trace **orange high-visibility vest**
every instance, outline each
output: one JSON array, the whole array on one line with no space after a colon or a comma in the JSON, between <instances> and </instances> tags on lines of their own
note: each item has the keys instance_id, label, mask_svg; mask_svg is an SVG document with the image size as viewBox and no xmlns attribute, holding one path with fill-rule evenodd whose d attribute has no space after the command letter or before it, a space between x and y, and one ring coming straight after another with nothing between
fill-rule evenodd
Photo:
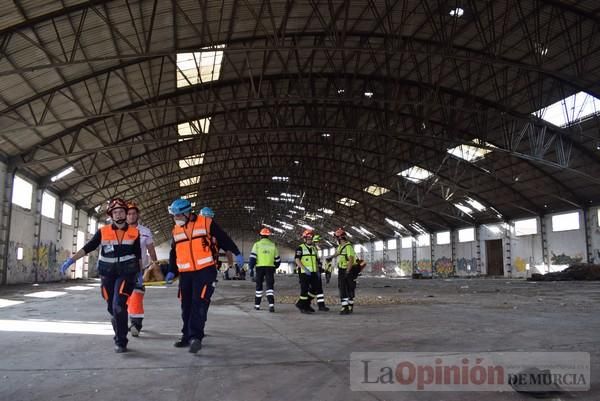
<instances>
[{"instance_id":1,"label":"orange high-visibility vest","mask_svg":"<svg viewBox=\"0 0 600 401\"><path fill-rule=\"evenodd\" d=\"M183 227L175 225L172 232L175 244L176 260L179 272L186 272L199 270L214 265L215 261L212 248L212 238L210 232L210 225L212 221L210 218L203 216L197 216L196 221L190 221Z\"/></svg>"},{"instance_id":2,"label":"orange high-visibility vest","mask_svg":"<svg viewBox=\"0 0 600 401\"><path fill-rule=\"evenodd\" d=\"M139 262L136 256L134 246L135 241L139 236L139 232L137 228L129 226L126 231L113 229L112 225L107 225L100 228L101 238L101 247L98 262L98 268L100 275L112 272L119 274L125 274L134 273L139 271Z\"/></svg>"}]
</instances>

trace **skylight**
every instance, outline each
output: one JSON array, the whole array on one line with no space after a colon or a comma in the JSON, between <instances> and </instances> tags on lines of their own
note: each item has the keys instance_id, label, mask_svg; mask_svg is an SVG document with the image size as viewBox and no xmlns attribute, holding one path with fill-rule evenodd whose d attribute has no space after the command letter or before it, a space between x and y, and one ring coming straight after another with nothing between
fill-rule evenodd
<instances>
[{"instance_id":1,"label":"skylight","mask_svg":"<svg viewBox=\"0 0 600 401\"><path fill-rule=\"evenodd\" d=\"M219 79L221 64L223 55L223 51L218 49L223 49L225 45L212 46L203 48L201 52L185 53L181 53L177 54L177 88L185 87L191 85L208 82Z\"/></svg>"},{"instance_id":2,"label":"skylight","mask_svg":"<svg viewBox=\"0 0 600 401\"><path fill-rule=\"evenodd\" d=\"M600 110L600 100L585 92L581 91L568 97L558 101L531 114L559 127L565 127L597 114Z\"/></svg>"},{"instance_id":3,"label":"skylight","mask_svg":"<svg viewBox=\"0 0 600 401\"><path fill-rule=\"evenodd\" d=\"M301 211L307 210L303 207L298 205L296 205L293 207L299 210L303 210Z\"/></svg>"},{"instance_id":4,"label":"skylight","mask_svg":"<svg viewBox=\"0 0 600 401\"><path fill-rule=\"evenodd\" d=\"M323 217L323 216L318 214L312 213L306 213L305 218L310 220L314 221L318 219L322 219Z\"/></svg>"},{"instance_id":5,"label":"skylight","mask_svg":"<svg viewBox=\"0 0 600 401\"><path fill-rule=\"evenodd\" d=\"M284 192L280 194L280 196L290 198L300 198L300 195L297 194L287 193Z\"/></svg>"},{"instance_id":6,"label":"skylight","mask_svg":"<svg viewBox=\"0 0 600 401\"><path fill-rule=\"evenodd\" d=\"M68 175L74 171L75 171L73 167L71 166L70 166L51 178L51 181L54 182Z\"/></svg>"},{"instance_id":7,"label":"skylight","mask_svg":"<svg viewBox=\"0 0 600 401\"><path fill-rule=\"evenodd\" d=\"M197 192L195 191L190 193L189 193L181 196L181 198L185 199L189 199L188 200L197 196Z\"/></svg>"},{"instance_id":8,"label":"skylight","mask_svg":"<svg viewBox=\"0 0 600 401\"><path fill-rule=\"evenodd\" d=\"M279 233L283 233L284 231L284 230L278 227L273 226L265 223L261 224L265 227L266 227Z\"/></svg>"},{"instance_id":9,"label":"skylight","mask_svg":"<svg viewBox=\"0 0 600 401\"><path fill-rule=\"evenodd\" d=\"M354 199L344 197L344 198L339 199L337 202L345 206L350 207L351 207L359 203L358 201L352 200Z\"/></svg>"},{"instance_id":10,"label":"skylight","mask_svg":"<svg viewBox=\"0 0 600 401\"><path fill-rule=\"evenodd\" d=\"M492 150L468 144L462 144L455 147L448 149L447 152L452 155L456 157L460 158L469 162L473 162L481 159L485 157ZM479 144L489 148L495 146L483 141L473 140L474 144Z\"/></svg>"},{"instance_id":11,"label":"skylight","mask_svg":"<svg viewBox=\"0 0 600 401\"><path fill-rule=\"evenodd\" d=\"M450 9L449 15L453 17L459 18L463 16L464 14L464 9L458 7L451 10Z\"/></svg>"},{"instance_id":12,"label":"skylight","mask_svg":"<svg viewBox=\"0 0 600 401\"><path fill-rule=\"evenodd\" d=\"M284 182L288 182L289 181L289 177L285 176L273 176L272 179L274 181Z\"/></svg>"},{"instance_id":13,"label":"skylight","mask_svg":"<svg viewBox=\"0 0 600 401\"><path fill-rule=\"evenodd\" d=\"M197 177L193 177L182 180L180 180L179 185L181 187L189 186L191 185L195 185L199 183L201 178L200 176L195 176Z\"/></svg>"},{"instance_id":14,"label":"skylight","mask_svg":"<svg viewBox=\"0 0 600 401\"><path fill-rule=\"evenodd\" d=\"M374 196L379 196L389 192L389 189L374 184L370 186L365 188L364 187L364 191Z\"/></svg>"},{"instance_id":15,"label":"skylight","mask_svg":"<svg viewBox=\"0 0 600 401\"><path fill-rule=\"evenodd\" d=\"M466 202L473 208L479 212L486 210L486 207L478 201L471 198L465 198Z\"/></svg>"},{"instance_id":16,"label":"skylight","mask_svg":"<svg viewBox=\"0 0 600 401\"><path fill-rule=\"evenodd\" d=\"M314 230L314 228L306 224L297 224L301 227L308 230Z\"/></svg>"},{"instance_id":17,"label":"skylight","mask_svg":"<svg viewBox=\"0 0 600 401\"><path fill-rule=\"evenodd\" d=\"M405 227L400 223L394 220L390 219L386 217L385 220L386 222L395 228L399 229L400 230L405 230Z\"/></svg>"},{"instance_id":18,"label":"skylight","mask_svg":"<svg viewBox=\"0 0 600 401\"><path fill-rule=\"evenodd\" d=\"M419 183L431 177L433 173L425 169L418 166L413 166L397 174L415 183Z\"/></svg>"},{"instance_id":19,"label":"skylight","mask_svg":"<svg viewBox=\"0 0 600 401\"><path fill-rule=\"evenodd\" d=\"M245 208L243 209L245 209L249 211L251 211L255 210L255 206L251 206L247 205L243 207Z\"/></svg>"},{"instance_id":20,"label":"skylight","mask_svg":"<svg viewBox=\"0 0 600 401\"><path fill-rule=\"evenodd\" d=\"M334 213L334 211L330 209L326 208L321 208L319 209L318 210L318 211L329 215L333 215Z\"/></svg>"},{"instance_id":21,"label":"skylight","mask_svg":"<svg viewBox=\"0 0 600 401\"><path fill-rule=\"evenodd\" d=\"M180 142L191 139L190 136L204 133L204 134L208 134L210 127L210 118L205 118L197 120L179 124L177 126L178 135L187 137L179 139L179 143Z\"/></svg>"},{"instance_id":22,"label":"skylight","mask_svg":"<svg viewBox=\"0 0 600 401\"><path fill-rule=\"evenodd\" d=\"M470 216L473 214L473 210L470 208L460 203L456 203L453 205L464 213Z\"/></svg>"},{"instance_id":23,"label":"skylight","mask_svg":"<svg viewBox=\"0 0 600 401\"><path fill-rule=\"evenodd\" d=\"M183 159L179 160L179 167L182 169L202 164L203 162L204 157L204 153L203 153L192 156L188 157L187 157Z\"/></svg>"}]
</instances>

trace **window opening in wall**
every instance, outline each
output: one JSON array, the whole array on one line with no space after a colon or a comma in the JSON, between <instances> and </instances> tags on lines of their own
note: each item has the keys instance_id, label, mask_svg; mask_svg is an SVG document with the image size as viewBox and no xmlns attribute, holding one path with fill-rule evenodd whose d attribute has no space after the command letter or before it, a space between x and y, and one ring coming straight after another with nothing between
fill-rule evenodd
<instances>
[{"instance_id":1,"label":"window opening in wall","mask_svg":"<svg viewBox=\"0 0 600 401\"><path fill-rule=\"evenodd\" d=\"M388 250L396 250L397 248L397 243L396 239L390 239L389 241L388 239L387 246Z\"/></svg>"},{"instance_id":2,"label":"window opening in wall","mask_svg":"<svg viewBox=\"0 0 600 401\"><path fill-rule=\"evenodd\" d=\"M383 241L375 241L374 244L374 250L377 251L383 251L384 246L383 245Z\"/></svg>"},{"instance_id":3,"label":"window opening in wall","mask_svg":"<svg viewBox=\"0 0 600 401\"><path fill-rule=\"evenodd\" d=\"M403 237L401 240L401 248L403 249L412 248L413 237Z\"/></svg>"},{"instance_id":4,"label":"window opening in wall","mask_svg":"<svg viewBox=\"0 0 600 401\"><path fill-rule=\"evenodd\" d=\"M17 260L23 260L23 249L22 247L18 247L17 250L17 254L16 256Z\"/></svg>"},{"instance_id":5,"label":"window opening in wall","mask_svg":"<svg viewBox=\"0 0 600 401\"><path fill-rule=\"evenodd\" d=\"M515 236L533 235L538 233L537 225L537 218L532 218L530 219L517 220L514 222L515 232Z\"/></svg>"},{"instance_id":6,"label":"window opening in wall","mask_svg":"<svg viewBox=\"0 0 600 401\"><path fill-rule=\"evenodd\" d=\"M417 246L420 247L425 247L430 246L430 235L428 234L422 234L417 237Z\"/></svg>"},{"instance_id":7,"label":"window opening in wall","mask_svg":"<svg viewBox=\"0 0 600 401\"><path fill-rule=\"evenodd\" d=\"M552 231L555 232L573 230L577 230L580 228L579 219L579 212L574 212L570 213L560 214L552 216Z\"/></svg>"},{"instance_id":8,"label":"window opening in wall","mask_svg":"<svg viewBox=\"0 0 600 401\"><path fill-rule=\"evenodd\" d=\"M96 232L97 219L93 217L90 217L88 220L88 233L93 234Z\"/></svg>"},{"instance_id":9,"label":"window opening in wall","mask_svg":"<svg viewBox=\"0 0 600 401\"><path fill-rule=\"evenodd\" d=\"M66 203L63 203L62 210L62 223L64 224L71 225L72 221L73 207Z\"/></svg>"},{"instance_id":10,"label":"window opening in wall","mask_svg":"<svg viewBox=\"0 0 600 401\"><path fill-rule=\"evenodd\" d=\"M13 184L12 203L17 205L25 209L31 210L33 190L33 185L24 179L15 175Z\"/></svg>"},{"instance_id":11,"label":"window opening in wall","mask_svg":"<svg viewBox=\"0 0 600 401\"><path fill-rule=\"evenodd\" d=\"M439 245L443 245L450 244L450 231L446 231L444 232L440 232L436 233L436 244Z\"/></svg>"},{"instance_id":12,"label":"window opening in wall","mask_svg":"<svg viewBox=\"0 0 600 401\"><path fill-rule=\"evenodd\" d=\"M458 236L459 242L463 243L466 242L471 242L475 240L475 233L474 228L466 228L458 231Z\"/></svg>"},{"instance_id":13,"label":"window opening in wall","mask_svg":"<svg viewBox=\"0 0 600 401\"><path fill-rule=\"evenodd\" d=\"M49 193L45 191L42 196L42 205L41 212L43 216L53 219L55 218L56 208L56 202L57 198Z\"/></svg>"}]
</instances>

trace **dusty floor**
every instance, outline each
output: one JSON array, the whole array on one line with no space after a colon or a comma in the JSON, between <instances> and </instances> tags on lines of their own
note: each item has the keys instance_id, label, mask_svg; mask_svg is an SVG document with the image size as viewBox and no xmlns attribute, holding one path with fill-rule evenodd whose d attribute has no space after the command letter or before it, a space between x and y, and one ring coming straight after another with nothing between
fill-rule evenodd
<instances>
[{"instance_id":1,"label":"dusty floor","mask_svg":"<svg viewBox=\"0 0 600 401\"><path fill-rule=\"evenodd\" d=\"M361 279L357 309L352 316L339 316L337 304L329 313L301 315L291 303L297 295L297 280L293 277L277 276L276 295L279 301L276 313L252 310L253 284L249 281L220 281L211 307L203 349L196 356L173 347L172 342L179 336L180 320L176 286L147 288L145 330L139 338L130 339L129 354L113 353L111 327L95 280L0 288L0 307L7 300L24 302L0 308L0 400L331 400L527 400L533 397L512 392L361 392L351 390L349 368L351 352L399 352L462 353L522 351L578 351L591 353L592 391L550 395L550 399L600 400L600 313L600 283L562 282L538 283L501 279L403 280ZM26 295L40 291L55 291L64 293L54 298L34 298ZM335 301L333 283L325 288L329 301Z\"/></svg>"}]
</instances>

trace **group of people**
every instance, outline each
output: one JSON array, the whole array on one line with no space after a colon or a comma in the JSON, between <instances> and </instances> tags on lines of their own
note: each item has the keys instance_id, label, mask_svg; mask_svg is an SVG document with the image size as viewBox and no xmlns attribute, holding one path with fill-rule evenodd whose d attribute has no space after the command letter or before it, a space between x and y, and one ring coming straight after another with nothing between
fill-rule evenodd
<instances>
[{"instance_id":1,"label":"group of people","mask_svg":"<svg viewBox=\"0 0 600 401\"><path fill-rule=\"evenodd\" d=\"M134 202L126 202L120 198L108 201L107 213L111 223L100 228L88 243L63 263L60 269L63 274L80 258L100 247L98 270L101 280L101 293L106 302L114 332L115 352L122 353L127 351L129 330L135 337L141 332L143 316L144 274L163 274L167 283L171 283L175 276L179 275L179 295L181 305L183 326L181 338L173 344L176 348L189 348L190 353L196 353L201 349L207 315L217 278L218 249L225 250L232 263L234 255L238 265L243 265L243 258L237 246L232 240L207 213L195 214L190 203L187 199L177 199L169 206L168 210L174 221L168 268L163 272L157 264L157 259L150 230L138 224L139 208ZM147 259L149 254L151 263Z\"/></svg>"},{"instance_id":2,"label":"group of people","mask_svg":"<svg viewBox=\"0 0 600 401\"><path fill-rule=\"evenodd\" d=\"M173 201L168 210L174 221L168 267L164 267L158 264L151 231L139 223L140 210L136 202L117 199L109 200L106 213L111 223L101 227L85 245L63 263L60 269L63 274L79 259L100 247L97 269L101 279L101 293L106 302L114 332L115 353L127 352L128 332L137 337L143 328L145 288L143 282L153 278L171 283L179 275L179 293L182 315L182 336L173 345L178 348L189 348L190 353L196 353L201 349L207 315L217 279L219 250L225 251L230 265L243 266L244 260L237 246L227 233L213 220L214 214L210 208L203 208L199 214L193 213L191 202L181 198ZM338 246L335 254L327 258L324 267L319 257L318 243L321 238L310 229L302 233L303 242L295 252L295 263L300 285L300 294L296 307L303 313L314 313L311 303L315 298L319 311L330 311L325 304L321 275L324 270L328 283L333 269L332 258L337 257L338 283L341 306L340 314L349 314L353 312L356 278L360 270L353 247L348 241L345 231L341 228L335 231ZM253 245L249 260L250 271L256 270L255 309L260 310L262 297L266 295L270 312L275 312L274 275L281 262L277 247L270 238L271 232L267 227L260 231L260 240ZM264 281L267 289L263 294Z\"/></svg>"},{"instance_id":3,"label":"group of people","mask_svg":"<svg viewBox=\"0 0 600 401\"><path fill-rule=\"evenodd\" d=\"M320 236L315 234L313 230L305 230L302 235L303 241L295 252L295 264L300 286L300 295L295 305L303 313L313 313L317 311L311 306L313 300L315 299L319 311L330 311L325 302L321 274L324 270L326 277L326 282L329 283L333 269L333 258L337 258L338 276L338 286L341 305L340 314L347 315L353 312L357 276L364 267L364 262L357 259L353 246L348 240L346 232L340 227L334 233L338 246L335 254L326 259L324 266L319 256L319 248ZM263 282L266 281L266 293L270 312L275 312L274 289L274 273L281 263L281 259L276 245L269 238L272 232L267 228L263 228L260 232L260 240L255 243L252 248L249 261L249 267L251 272L256 269L255 309L260 310L263 293Z\"/></svg>"}]
</instances>

